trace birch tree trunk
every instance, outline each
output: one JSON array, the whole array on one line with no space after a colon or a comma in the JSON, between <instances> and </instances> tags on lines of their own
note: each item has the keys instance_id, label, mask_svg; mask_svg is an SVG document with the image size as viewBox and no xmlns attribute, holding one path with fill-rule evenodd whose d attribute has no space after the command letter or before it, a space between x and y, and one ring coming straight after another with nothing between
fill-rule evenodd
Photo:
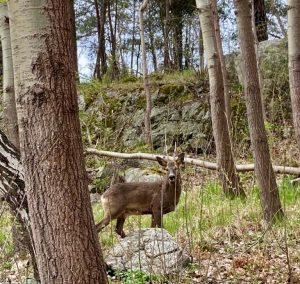
<instances>
[{"instance_id":1,"label":"birch tree trunk","mask_svg":"<svg viewBox=\"0 0 300 284\"><path fill-rule=\"evenodd\" d=\"M234 0L237 17L238 30L242 59L242 64L246 74L244 84L248 121L249 125L251 142L255 161L255 171L260 189L261 195L261 202L264 218L268 223L283 216L283 214L274 172L272 166L262 112L262 104L256 59L253 34L252 30L250 5L248 0Z\"/></svg>"},{"instance_id":2,"label":"birch tree trunk","mask_svg":"<svg viewBox=\"0 0 300 284\"><path fill-rule=\"evenodd\" d=\"M13 67L11 46L10 33L9 20L7 6L6 4L0 4L0 32L2 49L3 61L3 94L4 116L4 120L8 136L10 140L16 148L19 148L19 135L17 119L16 105L15 101L14 84L14 80Z\"/></svg>"},{"instance_id":3,"label":"birch tree trunk","mask_svg":"<svg viewBox=\"0 0 300 284\"><path fill-rule=\"evenodd\" d=\"M289 66L289 76L290 92L292 105L293 119L296 136L297 141L299 150L300 150L300 0L288 0L288 44Z\"/></svg>"},{"instance_id":4,"label":"birch tree trunk","mask_svg":"<svg viewBox=\"0 0 300 284\"><path fill-rule=\"evenodd\" d=\"M151 122L151 110L152 106L151 99L151 95L149 85L149 81L147 63L146 47L145 43L144 28L144 23L143 14L148 4L148 0L144 0L141 5L140 8L139 18L140 24L140 35L141 39L142 57L143 75L144 87L146 99L146 103L145 120L144 119L145 125L145 141L152 149L152 143Z\"/></svg>"},{"instance_id":5,"label":"birch tree trunk","mask_svg":"<svg viewBox=\"0 0 300 284\"><path fill-rule=\"evenodd\" d=\"M96 234L88 191L87 180L84 162L79 120L75 81L74 55L72 51L75 43L72 34L72 27L70 23L71 1L48 0L10 0L8 2L11 21L11 31L18 119L20 131L20 146L26 186L25 190L27 198L39 273L42 283L107 283L99 242Z\"/></svg>"},{"instance_id":6,"label":"birch tree trunk","mask_svg":"<svg viewBox=\"0 0 300 284\"><path fill-rule=\"evenodd\" d=\"M239 183L239 179L237 175L234 161L232 151L225 110L224 89L221 64L216 41L212 9L208 0L196 0L196 4L199 11L199 15L205 52L208 66L210 89L210 101L212 118L213 132L216 146L217 156L217 161L219 168L219 173L223 188L225 194L229 196L237 196L239 195L244 196L245 194Z\"/></svg>"}]
</instances>

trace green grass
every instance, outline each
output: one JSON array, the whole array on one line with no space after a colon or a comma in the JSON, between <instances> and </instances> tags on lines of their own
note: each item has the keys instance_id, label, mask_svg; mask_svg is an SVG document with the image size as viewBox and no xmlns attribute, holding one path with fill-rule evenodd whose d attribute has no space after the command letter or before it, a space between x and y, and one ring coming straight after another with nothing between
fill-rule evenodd
<instances>
[{"instance_id":1,"label":"green grass","mask_svg":"<svg viewBox=\"0 0 300 284\"><path fill-rule=\"evenodd\" d=\"M220 229L225 228L238 227L247 232L247 226L250 224L259 226L263 223L261 209L260 205L259 190L257 186L247 190L247 198L243 199L237 198L233 199L225 198L218 182L214 181L209 181L201 187L193 187L182 193L180 201L175 212L164 215L164 226L171 234L178 238L187 236L196 243L204 240L208 240ZM280 222L275 223L274 228L279 230L287 226L290 231L298 227L300 223L300 213L298 209L300 205L300 187L290 185L290 180L286 178L278 183L280 195L286 218ZM139 227L144 228L149 227L151 222L150 216L131 216L126 219L124 229L126 233ZM114 231L115 220L101 233L101 241L104 246L110 246L116 242L116 235ZM100 204L95 204L94 209L95 218L98 222L102 217L102 210Z\"/></svg>"}]
</instances>

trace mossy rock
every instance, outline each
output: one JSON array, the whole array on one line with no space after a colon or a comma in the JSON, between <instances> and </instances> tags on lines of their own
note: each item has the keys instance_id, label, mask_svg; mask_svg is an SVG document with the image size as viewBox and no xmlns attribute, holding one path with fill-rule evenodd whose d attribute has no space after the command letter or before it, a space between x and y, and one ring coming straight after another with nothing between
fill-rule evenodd
<instances>
[{"instance_id":1,"label":"mossy rock","mask_svg":"<svg viewBox=\"0 0 300 284\"><path fill-rule=\"evenodd\" d=\"M178 94L182 94L184 90L184 86L182 84L178 85L180 84L167 84L160 87L160 92L161 94L170 95L177 93Z\"/></svg>"}]
</instances>

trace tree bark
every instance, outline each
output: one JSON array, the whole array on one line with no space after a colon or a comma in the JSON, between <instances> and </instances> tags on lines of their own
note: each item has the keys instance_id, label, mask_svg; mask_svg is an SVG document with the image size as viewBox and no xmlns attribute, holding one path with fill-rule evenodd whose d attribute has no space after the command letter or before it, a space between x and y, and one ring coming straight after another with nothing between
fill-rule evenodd
<instances>
[{"instance_id":1,"label":"tree bark","mask_svg":"<svg viewBox=\"0 0 300 284\"><path fill-rule=\"evenodd\" d=\"M17 149L19 149L19 136L16 107L14 87L14 80L13 67L11 45L10 34L9 19L8 15L7 4L0 4L0 31L2 51L3 61L3 101L4 111L3 115L8 137Z\"/></svg>"},{"instance_id":2,"label":"tree bark","mask_svg":"<svg viewBox=\"0 0 300 284\"><path fill-rule=\"evenodd\" d=\"M35 279L39 280L39 275L35 255L34 245L32 241L32 235L29 214L27 199L25 195L25 187L23 169L20 160L20 155L18 150L8 139L4 133L0 129L0 195L1 199L7 202L13 215L21 226L23 246L26 246L30 254Z\"/></svg>"},{"instance_id":3,"label":"tree bark","mask_svg":"<svg viewBox=\"0 0 300 284\"><path fill-rule=\"evenodd\" d=\"M249 125L251 142L255 161L255 171L261 192L261 202L264 218L268 223L283 216L283 214L274 172L272 167L271 160L263 118L261 97L255 51L254 44L254 39L252 31L250 6L248 0L234 0L237 16L238 31L240 44L243 67L246 73L244 85L248 120Z\"/></svg>"},{"instance_id":4,"label":"tree bark","mask_svg":"<svg viewBox=\"0 0 300 284\"><path fill-rule=\"evenodd\" d=\"M231 146L230 136L229 134L225 109L224 90L222 72L220 58L218 51L214 26L213 15L211 6L207 0L197 0L196 4L199 11L199 15L203 38L204 47L208 66L210 89L210 100L212 119L213 131L216 147L217 157L217 161L219 168L219 173L223 188L224 193L229 196L246 196L239 183L239 179L236 172Z\"/></svg>"},{"instance_id":5,"label":"tree bark","mask_svg":"<svg viewBox=\"0 0 300 284\"><path fill-rule=\"evenodd\" d=\"M147 63L147 58L145 41L144 30L144 23L143 14L148 4L148 0L144 0L141 5L140 8L139 18L140 22L140 33L141 41L142 55L143 75L144 87L146 99L146 103L145 120L144 119L145 127L145 131L144 135L145 137L145 141L152 149L152 143L151 122L151 108L152 108L150 88L149 85L149 81Z\"/></svg>"},{"instance_id":6,"label":"tree bark","mask_svg":"<svg viewBox=\"0 0 300 284\"><path fill-rule=\"evenodd\" d=\"M70 21L71 2L55 0L50 1L44 0L39 1L29 0L12 0L8 2L11 21L11 31L18 119L20 130L20 146L25 179L27 198L39 273L42 283L108 283L105 271L99 243L95 229L89 196L83 154L83 147L81 139L75 81L74 58L73 48L75 44Z\"/></svg>"},{"instance_id":7,"label":"tree bark","mask_svg":"<svg viewBox=\"0 0 300 284\"><path fill-rule=\"evenodd\" d=\"M119 79L120 75L119 65L117 59L117 44L116 29L117 25L118 11L117 9L118 5L118 1L116 0L115 7L116 7L115 16L115 22L113 26L111 11L111 7L112 3L108 2L108 16L110 33L111 49L111 74L111 80L115 80Z\"/></svg>"},{"instance_id":8,"label":"tree bark","mask_svg":"<svg viewBox=\"0 0 300 284\"><path fill-rule=\"evenodd\" d=\"M229 87L228 76L226 68L225 58L224 56L221 38L219 19L219 17L217 7L217 0L211 0L212 9L214 22L214 26L216 38L216 43L218 52L220 59L220 61L222 72L224 91L225 110L227 121L227 122L229 129L229 136L231 133L231 111L230 98Z\"/></svg>"},{"instance_id":9,"label":"tree bark","mask_svg":"<svg viewBox=\"0 0 300 284\"><path fill-rule=\"evenodd\" d=\"M101 80L102 76L106 74L107 70L106 56L105 37L105 24L106 20L107 0L101 0L100 4L98 0L94 0L94 4L96 13L97 25L98 46L97 50L96 63L94 71L94 77L100 80Z\"/></svg>"},{"instance_id":10,"label":"tree bark","mask_svg":"<svg viewBox=\"0 0 300 284\"><path fill-rule=\"evenodd\" d=\"M292 105L293 119L296 137L297 143L300 151L300 1L294 0L289 0L288 3L288 44L289 66L289 75L290 93Z\"/></svg>"},{"instance_id":11,"label":"tree bark","mask_svg":"<svg viewBox=\"0 0 300 284\"><path fill-rule=\"evenodd\" d=\"M164 68L167 69L167 70L171 68L170 56L169 45L169 35L170 27L169 29L170 21L169 17L170 7L170 0L165 0L165 11L164 30Z\"/></svg>"},{"instance_id":12,"label":"tree bark","mask_svg":"<svg viewBox=\"0 0 300 284\"><path fill-rule=\"evenodd\" d=\"M265 6L265 0L253 0L254 12L254 20L256 33L258 42L268 40L267 22L267 18Z\"/></svg>"}]
</instances>

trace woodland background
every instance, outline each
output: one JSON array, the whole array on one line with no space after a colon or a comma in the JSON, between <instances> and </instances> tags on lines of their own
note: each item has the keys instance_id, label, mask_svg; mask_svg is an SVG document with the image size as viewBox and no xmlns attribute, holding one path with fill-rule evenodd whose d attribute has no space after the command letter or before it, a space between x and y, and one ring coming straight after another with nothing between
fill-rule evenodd
<instances>
[{"instance_id":1,"label":"woodland background","mask_svg":"<svg viewBox=\"0 0 300 284\"><path fill-rule=\"evenodd\" d=\"M174 151L185 152L188 157L207 162L200 167L186 163L182 173L184 189L177 210L164 217L165 227L193 257L193 263L178 275L170 277L155 276L139 271L126 271L109 276L109 281L119 283L209 283L300 283L299 258L300 186L296 179L299 175L299 127L297 110L300 96L296 79L299 46L300 27L289 19L297 19L300 12L298 1L268 0L240 1L198 1L157 0L141 1L74 0L74 8L67 13L71 23L69 35L78 46L68 45L66 60L72 61L78 55L74 69L78 99L81 136L86 154L91 149L128 153L140 152L172 155ZM99 201L101 194L113 183L143 176L149 178L163 173L157 164L147 161L117 159L89 153L84 156L89 179L88 188L92 203L93 217L97 223L103 214ZM24 278L39 278L34 262L29 263L28 242L24 239L17 215L9 209L9 198L6 190L0 205L0 282L11 280L19 283ZM110 226L98 236L104 256L118 239ZM137 227L150 227L150 217L130 217L126 230L131 231ZM1 113L1 128L12 142L5 104L5 94L8 90L5 85ZM33 136L25 143L21 141L21 156L29 158L34 147L25 146L30 141L36 146ZM31 187L30 173L38 179L42 176L33 164L29 171L23 161ZM46 126L38 123L46 112L42 109L34 122L41 129ZM46 248L47 253L41 249L37 261L39 266L44 255L50 254L51 248ZM15 159L19 161L18 152L8 147ZM49 149L58 143L54 138L49 143ZM50 76L59 82L59 77L50 72ZM44 158L48 147L44 148L40 155ZM282 168L272 170L271 163ZM39 270L41 278L48 272ZM56 204L52 209L57 212L60 207ZM253 109L258 100L262 104ZM56 171L67 178L67 173ZM9 142L1 138L4 146ZM37 188L47 193L43 186ZM251 98L255 98L251 108ZM54 154L50 161L56 160Z\"/></svg>"}]
</instances>

